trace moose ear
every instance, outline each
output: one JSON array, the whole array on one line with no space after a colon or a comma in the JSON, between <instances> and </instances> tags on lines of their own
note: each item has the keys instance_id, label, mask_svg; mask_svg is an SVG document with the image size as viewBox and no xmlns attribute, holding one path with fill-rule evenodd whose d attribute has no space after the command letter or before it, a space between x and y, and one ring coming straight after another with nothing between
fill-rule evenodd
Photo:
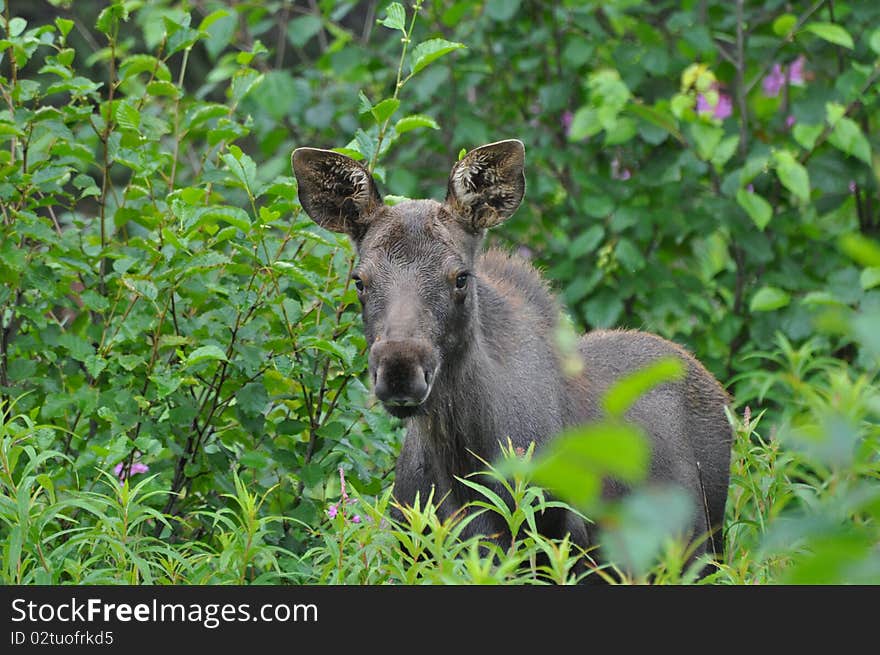
<instances>
[{"instance_id":1,"label":"moose ear","mask_svg":"<svg viewBox=\"0 0 880 655\"><path fill-rule=\"evenodd\" d=\"M449 179L446 202L463 221L474 231L492 227L506 220L516 211L522 200L525 190L524 164L525 150L522 141L512 139L489 144L472 150L453 166Z\"/></svg>"},{"instance_id":2,"label":"moose ear","mask_svg":"<svg viewBox=\"0 0 880 655\"><path fill-rule=\"evenodd\" d=\"M371 213L383 203L370 173L353 159L333 151L311 148L298 148L291 154L292 167L298 183L298 196L303 209L315 222L326 229L347 234L357 241L366 229Z\"/></svg>"}]
</instances>

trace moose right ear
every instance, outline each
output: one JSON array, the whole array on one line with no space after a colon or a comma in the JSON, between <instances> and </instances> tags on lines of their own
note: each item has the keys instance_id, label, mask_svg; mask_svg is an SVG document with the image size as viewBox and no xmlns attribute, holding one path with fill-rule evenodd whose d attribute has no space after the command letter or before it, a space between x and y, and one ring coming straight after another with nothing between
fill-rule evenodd
<instances>
[{"instance_id":1,"label":"moose right ear","mask_svg":"<svg viewBox=\"0 0 880 655\"><path fill-rule=\"evenodd\" d=\"M311 148L298 148L293 153L291 159L293 171L298 183L298 196L303 209L315 222L326 229L347 234L357 241L362 236L373 211L383 203L370 173L356 161L339 153L327 150Z\"/></svg>"}]
</instances>

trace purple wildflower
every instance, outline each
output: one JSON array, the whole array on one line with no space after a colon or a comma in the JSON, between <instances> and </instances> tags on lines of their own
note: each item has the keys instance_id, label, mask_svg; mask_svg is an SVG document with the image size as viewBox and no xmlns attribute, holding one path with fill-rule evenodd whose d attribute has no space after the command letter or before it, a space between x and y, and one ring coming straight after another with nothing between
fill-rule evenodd
<instances>
[{"instance_id":1,"label":"purple wildflower","mask_svg":"<svg viewBox=\"0 0 880 655\"><path fill-rule=\"evenodd\" d=\"M849 191L854 194L857 192L858 188L857 184L856 184L855 180L850 180L848 186Z\"/></svg>"},{"instance_id":2,"label":"purple wildflower","mask_svg":"<svg viewBox=\"0 0 880 655\"><path fill-rule=\"evenodd\" d=\"M353 522L351 523L359 524L361 521L361 517L358 515L354 515L351 520Z\"/></svg>"},{"instance_id":3,"label":"purple wildflower","mask_svg":"<svg viewBox=\"0 0 880 655\"><path fill-rule=\"evenodd\" d=\"M124 462L121 462L114 467L114 475L119 479L120 483L124 483L125 480L136 474L145 473L149 471L149 467L138 461L134 461L130 467Z\"/></svg>"},{"instance_id":4,"label":"purple wildflower","mask_svg":"<svg viewBox=\"0 0 880 655\"><path fill-rule=\"evenodd\" d=\"M338 504L334 503L329 506L327 510L328 517L332 519L336 517L338 512Z\"/></svg>"},{"instance_id":5,"label":"purple wildflower","mask_svg":"<svg viewBox=\"0 0 880 655\"><path fill-rule=\"evenodd\" d=\"M627 168L621 166L621 162L618 156L615 156L611 162L611 178L626 181L632 177L631 171Z\"/></svg>"},{"instance_id":6,"label":"purple wildflower","mask_svg":"<svg viewBox=\"0 0 880 655\"><path fill-rule=\"evenodd\" d=\"M565 110L561 116L560 121L563 128L567 136L572 124L573 118L573 114L570 110Z\"/></svg>"},{"instance_id":7,"label":"purple wildflower","mask_svg":"<svg viewBox=\"0 0 880 655\"><path fill-rule=\"evenodd\" d=\"M720 120L724 120L732 115L732 100L731 96L719 92L718 97L718 101L714 109L714 117Z\"/></svg>"},{"instance_id":8,"label":"purple wildflower","mask_svg":"<svg viewBox=\"0 0 880 655\"><path fill-rule=\"evenodd\" d=\"M709 103L705 95L701 93L697 95L696 106L697 114L702 115L708 113L712 111L712 107Z\"/></svg>"},{"instance_id":9,"label":"purple wildflower","mask_svg":"<svg viewBox=\"0 0 880 655\"><path fill-rule=\"evenodd\" d=\"M717 120L723 120L732 115L732 97L721 92L717 92L718 97L715 105L711 104L706 96L701 93L697 95L696 107L697 113L701 116L708 115Z\"/></svg>"},{"instance_id":10,"label":"purple wildflower","mask_svg":"<svg viewBox=\"0 0 880 655\"><path fill-rule=\"evenodd\" d=\"M787 77L789 84L796 86L805 86L805 79L804 66L806 59L804 55L801 55L791 63L788 70Z\"/></svg>"},{"instance_id":11,"label":"purple wildflower","mask_svg":"<svg viewBox=\"0 0 880 655\"><path fill-rule=\"evenodd\" d=\"M794 125L796 123L796 119L794 115L788 115L785 120L785 126L787 129L791 129Z\"/></svg>"},{"instance_id":12,"label":"purple wildflower","mask_svg":"<svg viewBox=\"0 0 880 655\"><path fill-rule=\"evenodd\" d=\"M774 63L770 73L763 78L762 85L762 90L767 97L776 97L784 85L786 80L782 67L779 63Z\"/></svg>"},{"instance_id":13,"label":"purple wildflower","mask_svg":"<svg viewBox=\"0 0 880 655\"><path fill-rule=\"evenodd\" d=\"M762 87L764 94L768 97L777 97L783 86L787 83L794 86L804 86L806 83L807 75L804 68L806 61L805 55L800 55L786 69L778 63L774 63L770 73L766 75L762 83Z\"/></svg>"}]
</instances>

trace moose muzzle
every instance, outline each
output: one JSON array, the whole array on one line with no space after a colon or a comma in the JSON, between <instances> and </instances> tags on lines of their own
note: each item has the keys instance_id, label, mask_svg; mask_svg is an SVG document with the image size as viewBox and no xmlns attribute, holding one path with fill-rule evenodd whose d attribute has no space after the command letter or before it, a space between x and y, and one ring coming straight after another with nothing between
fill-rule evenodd
<instances>
[{"instance_id":1,"label":"moose muzzle","mask_svg":"<svg viewBox=\"0 0 880 655\"><path fill-rule=\"evenodd\" d=\"M407 416L414 413L415 408L423 404L430 394L437 367L437 362L429 342L418 339L399 339L395 340L377 340L370 351L369 362L375 395L392 414L398 416Z\"/></svg>"}]
</instances>

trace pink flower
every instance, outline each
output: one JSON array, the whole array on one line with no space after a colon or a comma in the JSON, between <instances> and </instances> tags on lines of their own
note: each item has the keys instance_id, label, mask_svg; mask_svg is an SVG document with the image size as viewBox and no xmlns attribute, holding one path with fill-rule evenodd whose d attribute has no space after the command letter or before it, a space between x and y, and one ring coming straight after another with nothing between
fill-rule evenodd
<instances>
[{"instance_id":1,"label":"pink flower","mask_svg":"<svg viewBox=\"0 0 880 655\"><path fill-rule=\"evenodd\" d=\"M717 94L718 98L716 103L712 105L704 94L698 94L696 104L696 108L698 115L703 116L708 115L717 120L723 120L732 115L732 97L719 91Z\"/></svg>"},{"instance_id":2,"label":"pink flower","mask_svg":"<svg viewBox=\"0 0 880 655\"><path fill-rule=\"evenodd\" d=\"M631 172L627 167L622 167L621 162L618 156L615 156L611 162L611 178L625 181L633 177Z\"/></svg>"},{"instance_id":3,"label":"pink flower","mask_svg":"<svg viewBox=\"0 0 880 655\"><path fill-rule=\"evenodd\" d=\"M149 471L149 467L138 461L136 461L131 464L130 468L125 462L121 462L114 467L113 471L115 476L119 479L120 483L124 483L125 480L136 474L145 473Z\"/></svg>"},{"instance_id":4,"label":"pink flower","mask_svg":"<svg viewBox=\"0 0 880 655\"><path fill-rule=\"evenodd\" d=\"M328 517L332 519L336 517L338 512L338 504L333 503L329 506L327 510Z\"/></svg>"},{"instance_id":5,"label":"pink flower","mask_svg":"<svg viewBox=\"0 0 880 655\"><path fill-rule=\"evenodd\" d=\"M796 118L792 115L788 115L785 120L785 126L787 129L791 129L794 125L796 122Z\"/></svg>"},{"instance_id":6,"label":"pink flower","mask_svg":"<svg viewBox=\"0 0 880 655\"><path fill-rule=\"evenodd\" d=\"M358 515L354 515L351 520L353 522L351 523L359 524L361 521L361 517Z\"/></svg>"},{"instance_id":7,"label":"pink flower","mask_svg":"<svg viewBox=\"0 0 880 655\"><path fill-rule=\"evenodd\" d=\"M805 84L804 65L806 60L804 55L800 55L795 61L790 64L787 76L788 81L791 85L798 86L804 86Z\"/></svg>"},{"instance_id":8,"label":"pink flower","mask_svg":"<svg viewBox=\"0 0 880 655\"><path fill-rule=\"evenodd\" d=\"M714 110L714 117L720 120L724 120L732 115L732 97L723 93L719 93L719 98Z\"/></svg>"},{"instance_id":9,"label":"pink flower","mask_svg":"<svg viewBox=\"0 0 880 655\"><path fill-rule=\"evenodd\" d=\"M770 73L766 75L762 82L762 90L767 97L777 97L785 82L785 76L782 68L779 63L774 63Z\"/></svg>"},{"instance_id":10,"label":"pink flower","mask_svg":"<svg viewBox=\"0 0 880 655\"><path fill-rule=\"evenodd\" d=\"M762 90L767 97L777 97L782 88L787 83L794 86L804 86L806 83L806 74L804 68L806 60L805 55L800 55L786 69L778 63L774 63L770 73L766 75L762 83Z\"/></svg>"},{"instance_id":11,"label":"pink flower","mask_svg":"<svg viewBox=\"0 0 880 655\"><path fill-rule=\"evenodd\" d=\"M565 110L561 116L560 122L567 136L569 133L573 119L573 114L570 110Z\"/></svg>"}]
</instances>

